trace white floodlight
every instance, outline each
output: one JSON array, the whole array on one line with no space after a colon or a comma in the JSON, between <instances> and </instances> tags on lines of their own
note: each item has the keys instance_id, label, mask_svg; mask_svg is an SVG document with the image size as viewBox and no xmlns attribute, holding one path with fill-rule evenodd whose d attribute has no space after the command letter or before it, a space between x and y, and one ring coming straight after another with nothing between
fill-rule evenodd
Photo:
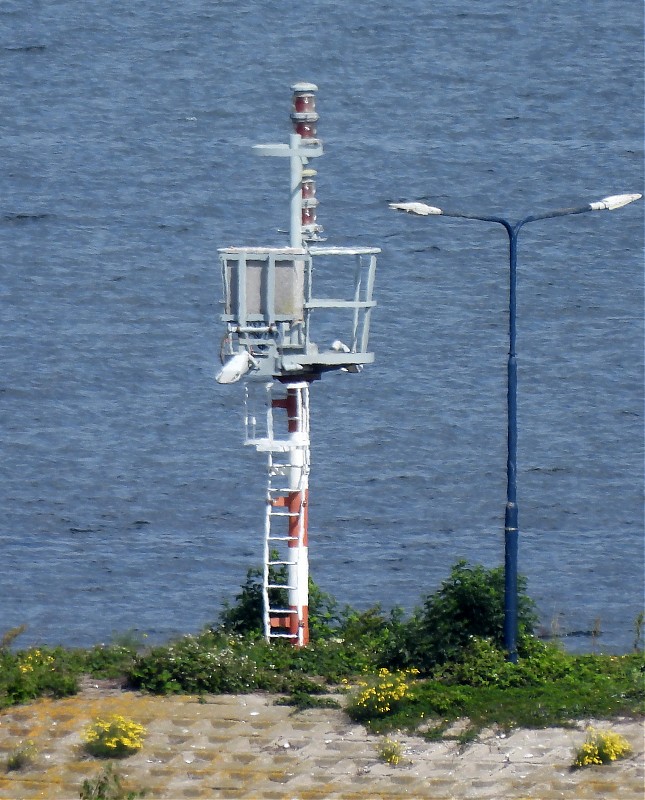
<instances>
[{"instance_id":1,"label":"white floodlight","mask_svg":"<svg viewBox=\"0 0 645 800\"><path fill-rule=\"evenodd\" d=\"M599 201L590 204L592 210L614 210L627 205L641 198L643 196L639 193L632 193L630 194L624 194L608 196Z\"/></svg>"},{"instance_id":2,"label":"white floodlight","mask_svg":"<svg viewBox=\"0 0 645 800\"><path fill-rule=\"evenodd\" d=\"M230 358L223 366L215 377L216 381L221 384L231 384L240 380L253 366L257 366L257 362L246 350L242 350Z\"/></svg>"},{"instance_id":3,"label":"white floodlight","mask_svg":"<svg viewBox=\"0 0 645 800\"><path fill-rule=\"evenodd\" d=\"M429 215L442 215L443 213L442 209L419 202L406 202L402 203L390 203L389 207L395 210L399 210L418 215L428 216Z\"/></svg>"}]
</instances>

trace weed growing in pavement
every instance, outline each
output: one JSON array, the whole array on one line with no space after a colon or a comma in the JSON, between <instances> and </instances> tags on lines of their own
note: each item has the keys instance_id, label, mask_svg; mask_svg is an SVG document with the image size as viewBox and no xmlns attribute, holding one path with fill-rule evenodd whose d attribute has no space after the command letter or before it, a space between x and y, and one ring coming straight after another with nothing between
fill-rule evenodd
<instances>
[{"instance_id":1,"label":"weed growing in pavement","mask_svg":"<svg viewBox=\"0 0 645 800\"><path fill-rule=\"evenodd\" d=\"M128 791L123 786L119 774L115 772L113 764L109 763L96 777L89 779L85 779L82 784L80 792L80 800L134 800L145 797L147 791Z\"/></svg>"},{"instance_id":2,"label":"weed growing in pavement","mask_svg":"<svg viewBox=\"0 0 645 800\"><path fill-rule=\"evenodd\" d=\"M574 760L573 767L578 768L594 765L603 765L628 756L632 749L628 741L619 734L606 730L599 730L589 726L587 733L587 738L577 752Z\"/></svg>"},{"instance_id":3,"label":"weed growing in pavement","mask_svg":"<svg viewBox=\"0 0 645 800\"><path fill-rule=\"evenodd\" d=\"M7 773L8 772L21 770L33 764L38 752L36 746L32 741L29 740L22 743L8 754L6 764Z\"/></svg>"},{"instance_id":4,"label":"weed growing in pavement","mask_svg":"<svg viewBox=\"0 0 645 800\"><path fill-rule=\"evenodd\" d=\"M381 760L393 766L398 766L402 759L402 749L401 744L397 741L389 738L385 738L378 743L378 755Z\"/></svg>"},{"instance_id":5,"label":"weed growing in pavement","mask_svg":"<svg viewBox=\"0 0 645 800\"><path fill-rule=\"evenodd\" d=\"M86 729L84 736L85 747L90 754L99 758L123 758L133 754L142 748L146 730L144 726L137 723L120 715L113 715L105 719L99 718Z\"/></svg>"}]
</instances>

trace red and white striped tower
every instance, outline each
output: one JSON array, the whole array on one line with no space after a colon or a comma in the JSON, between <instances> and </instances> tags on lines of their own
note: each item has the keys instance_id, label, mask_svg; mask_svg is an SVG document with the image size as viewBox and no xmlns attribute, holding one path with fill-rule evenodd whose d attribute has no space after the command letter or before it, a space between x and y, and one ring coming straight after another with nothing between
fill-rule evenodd
<instances>
[{"instance_id":1,"label":"red and white striped tower","mask_svg":"<svg viewBox=\"0 0 645 800\"><path fill-rule=\"evenodd\" d=\"M288 513L288 543L287 578L289 614L285 617L272 618L271 626L284 627L295 646L306 646L309 641L308 616L308 521L310 440L309 423L309 382L288 383L286 398L273 398L271 407L286 409L289 448L287 478L288 483L286 496L274 498L271 502L275 506L285 507Z\"/></svg>"},{"instance_id":2,"label":"red and white striped tower","mask_svg":"<svg viewBox=\"0 0 645 800\"><path fill-rule=\"evenodd\" d=\"M289 615L285 626L294 646L306 646L309 641L308 612L308 514L310 437L309 422L309 382L301 381L296 383L288 383L286 398L272 400L273 406L285 408L287 417L289 448L288 493L286 498L277 498L273 502L284 503L288 514L288 575ZM312 169L303 170L302 158L298 157L292 165L292 189L294 202L301 208L292 214L291 242L293 246L301 247L303 240L315 239L322 228L317 224L316 213L317 205L315 179L316 171ZM292 86L292 119L294 146L297 139L315 141L317 136L316 124L319 118L315 105L316 85L308 83L297 83Z\"/></svg>"}]
</instances>

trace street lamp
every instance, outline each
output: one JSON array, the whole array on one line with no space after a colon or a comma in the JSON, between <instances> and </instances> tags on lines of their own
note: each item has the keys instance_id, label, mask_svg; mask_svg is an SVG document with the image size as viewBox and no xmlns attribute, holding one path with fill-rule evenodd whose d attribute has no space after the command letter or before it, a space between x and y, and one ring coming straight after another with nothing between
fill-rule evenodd
<instances>
[{"instance_id":1,"label":"street lamp","mask_svg":"<svg viewBox=\"0 0 645 800\"><path fill-rule=\"evenodd\" d=\"M498 216L473 214L446 210L419 202L390 203L390 208L424 216L443 216L497 223L503 226L509 236L509 343L507 385L507 422L508 426L507 445L507 497L505 511L505 569L504 644L509 662L517 663L518 596L517 585L517 569L519 534L517 491L517 373L516 350L516 309L517 241L519 232L526 224L540 220L584 213L591 211L615 210L641 198L641 194L633 193L608 196L599 201L577 207L565 208L528 216L514 222Z\"/></svg>"}]
</instances>

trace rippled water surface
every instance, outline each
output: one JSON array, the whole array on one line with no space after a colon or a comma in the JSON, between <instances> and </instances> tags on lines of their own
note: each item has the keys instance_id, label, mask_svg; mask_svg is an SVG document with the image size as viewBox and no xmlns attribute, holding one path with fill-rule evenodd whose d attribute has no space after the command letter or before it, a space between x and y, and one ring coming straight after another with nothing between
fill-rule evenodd
<instances>
[{"instance_id":1,"label":"rippled water surface","mask_svg":"<svg viewBox=\"0 0 645 800\"><path fill-rule=\"evenodd\" d=\"M36 6L7 0L0 8L2 167L0 171L1 310L0 629L27 622L24 641L88 645L131 627L160 639L210 623L261 557L264 459L242 446L242 386L220 387L213 380L221 336L218 246L286 243L288 177L283 159L256 159L250 145L288 140L291 82L304 79L318 84L319 131L326 155L317 161L319 214L330 244L381 246L371 343L378 361L359 376L331 375L312 387L311 570L317 582L344 602L412 606L439 584L459 557L493 566L502 561L506 455L507 241L499 225L393 214L387 202L425 197L439 206L512 216L596 200L608 194L643 190L643 11L636 0L555 0L519 5L509 0L365 2L244 0L121 3L68 0ZM643 202L615 212L549 220L528 226L520 236L518 313L520 565L547 627L583 631L600 624L605 649L630 648L634 618L643 605ZM328 276L342 290L345 274Z\"/></svg>"}]
</instances>

